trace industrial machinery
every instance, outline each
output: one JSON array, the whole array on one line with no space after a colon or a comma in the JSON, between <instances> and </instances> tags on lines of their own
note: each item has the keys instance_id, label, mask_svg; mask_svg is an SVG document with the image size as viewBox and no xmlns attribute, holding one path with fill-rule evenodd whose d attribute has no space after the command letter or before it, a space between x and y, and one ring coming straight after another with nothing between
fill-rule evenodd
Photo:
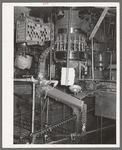
<instances>
[{"instance_id":1,"label":"industrial machinery","mask_svg":"<svg viewBox=\"0 0 122 150\"><path fill-rule=\"evenodd\" d=\"M16 23L15 34L15 66L14 70L15 82L28 82L33 84L33 88L28 87L28 90L33 92L33 98L27 102L32 109L32 114L30 110L29 114L30 119L23 116L21 112L21 119L14 119L15 127L15 138L14 143L31 143L35 144L50 143L50 144L57 143L72 143L82 143L83 139L85 139L87 134L86 130L87 116L87 106L83 99L89 95L92 95L101 88L109 87L106 83L109 81L113 83L113 89L115 89L116 83L115 84L116 77L114 71L112 73L112 54L115 53L115 49L111 50L108 46L108 40L105 34L106 27L111 33L110 22L106 26L105 21L106 21L105 17L109 8L102 9L99 13L95 13L93 7L53 7L50 16L48 16L47 22L44 22L42 18L34 18L23 13ZM61 103L59 107L63 108L62 104L66 105L68 113L66 111L60 121L57 117L57 122L53 122L49 117L49 111L51 114L51 105L53 106L54 100L55 100ZM23 101L17 100L16 104L19 104L19 108L25 112L26 108L21 107ZM15 91L21 87L16 83L15 86ZM47 118L44 122L44 115L47 110ZM15 93L16 100L19 94ZM68 129L69 123L73 126ZM21 98L27 101L27 98ZM24 129L20 131L20 128L26 128ZM47 104L47 109L45 109ZM115 41L115 34L114 39Z\"/></svg>"}]
</instances>

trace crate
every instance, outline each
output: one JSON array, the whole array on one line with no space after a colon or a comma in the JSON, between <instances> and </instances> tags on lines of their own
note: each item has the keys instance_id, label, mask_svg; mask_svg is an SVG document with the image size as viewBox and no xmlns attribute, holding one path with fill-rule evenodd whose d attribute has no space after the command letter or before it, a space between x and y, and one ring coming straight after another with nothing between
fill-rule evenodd
<instances>
[{"instance_id":1,"label":"crate","mask_svg":"<svg viewBox=\"0 0 122 150\"><path fill-rule=\"evenodd\" d=\"M17 21L16 26L16 43L20 43L25 42L28 44L26 45L39 45L41 46L45 44L45 41L50 41L52 36L52 42L54 39L54 25L49 23L44 23L33 21L32 19L28 18L24 19L26 20L21 21ZM51 29L52 26L52 30ZM52 31L52 33L50 32Z\"/></svg>"}]
</instances>

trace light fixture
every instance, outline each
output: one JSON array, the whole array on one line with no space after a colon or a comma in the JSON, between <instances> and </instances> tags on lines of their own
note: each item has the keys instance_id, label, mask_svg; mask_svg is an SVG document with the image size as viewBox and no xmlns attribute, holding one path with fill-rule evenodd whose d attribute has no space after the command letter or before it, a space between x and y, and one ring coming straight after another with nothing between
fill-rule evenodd
<instances>
[{"instance_id":1,"label":"light fixture","mask_svg":"<svg viewBox=\"0 0 122 150\"><path fill-rule=\"evenodd\" d=\"M71 92L73 92L75 94L79 93L81 90L82 89L81 86L77 85L71 85L69 88Z\"/></svg>"}]
</instances>

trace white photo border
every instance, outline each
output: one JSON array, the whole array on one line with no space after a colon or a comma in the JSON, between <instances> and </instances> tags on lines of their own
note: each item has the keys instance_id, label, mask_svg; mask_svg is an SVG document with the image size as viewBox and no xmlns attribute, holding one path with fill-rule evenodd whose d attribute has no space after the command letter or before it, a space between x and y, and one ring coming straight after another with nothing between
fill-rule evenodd
<instances>
[{"instance_id":1,"label":"white photo border","mask_svg":"<svg viewBox=\"0 0 122 150\"><path fill-rule=\"evenodd\" d=\"M119 147L120 145L120 6L119 2L96 2L98 3L92 2L77 2L73 3L68 2L64 3L56 3L52 2L54 3L2 3L2 77L3 75L2 82L3 80L2 89L2 148L91 148L89 147L96 148L108 148L112 148ZM84 7L88 6L88 7L92 6L99 7L116 7L117 19L117 27L116 31L117 35L116 39L117 47L117 86L116 107L116 126L116 144L107 144L99 145L91 144L93 145L87 144L88 145L82 144L72 144L68 144L62 145L64 144L46 145L42 144L38 145L30 144L31 145L21 144L22 145L17 144L13 144L13 68L14 44L13 39L14 41L14 6L23 6L44 7L53 7L57 6L78 7Z\"/></svg>"}]
</instances>

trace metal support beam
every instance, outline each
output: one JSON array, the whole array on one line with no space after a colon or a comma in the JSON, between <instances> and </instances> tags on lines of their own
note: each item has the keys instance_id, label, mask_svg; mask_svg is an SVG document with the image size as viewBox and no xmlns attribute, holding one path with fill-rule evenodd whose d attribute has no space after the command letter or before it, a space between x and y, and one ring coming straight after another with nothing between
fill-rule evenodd
<instances>
[{"instance_id":1,"label":"metal support beam","mask_svg":"<svg viewBox=\"0 0 122 150\"><path fill-rule=\"evenodd\" d=\"M91 39L92 51L92 78L94 81L94 56L93 43L93 38Z\"/></svg>"},{"instance_id":2,"label":"metal support beam","mask_svg":"<svg viewBox=\"0 0 122 150\"><path fill-rule=\"evenodd\" d=\"M32 111L32 131L31 131L33 134L34 130L34 125L35 113L35 83L33 81L33 98Z\"/></svg>"},{"instance_id":3,"label":"metal support beam","mask_svg":"<svg viewBox=\"0 0 122 150\"><path fill-rule=\"evenodd\" d=\"M70 35L71 21L71 16L72 8L70 8L69 13L68 27L68 44L67 57L67 63L66 76L66 85L68 85L68 81L69 71L69 59L70 45Z\"/></svg>"},{"instance_id":4,"label":"metal support beam","mask_svg":"<svg viewBox=\"0 0 122 150\"><path fill-rule=\"evenodd\" d=\"M52 12L51 14L51 21L50 25L51 23L50 32L50 39L51 37L50 45L51 49L50 50L50 82L51 80L52 70L51 72L52 68Z\"/></svg>"},{"instance_id":5,"label":"metal support beam","mask_svg":"<svg viewBox=\"0 0 122 150\"><path fill-rule=\"evenodd\" d=\"M49 115L49 96L47 99L47 115L46 120L46 124L48 127L49 120L48 116L49 118L48 113Z\"/></svg>"},{"instance_id":6,"label":"metal support beam","mask_svg":"<svg viewBox=\"0 0 122 150\"><path fill-rule=\"evenodd\" d=\"M101 125L100 129L101 133L101 145L102 143L102 116L101 119Z\"/></svg>"},{"instance_id":7,"label":"metal support beam","mask_svg":"<svg viewBox=\"0 0 122 150\"><path fill-rule=\"evenodd\" d=\"M102 13L99 19L92 32L89 38L89 40L93 39L99 27L105 16L109 8L107 6Z\"/></svg>"}]
</instances>

